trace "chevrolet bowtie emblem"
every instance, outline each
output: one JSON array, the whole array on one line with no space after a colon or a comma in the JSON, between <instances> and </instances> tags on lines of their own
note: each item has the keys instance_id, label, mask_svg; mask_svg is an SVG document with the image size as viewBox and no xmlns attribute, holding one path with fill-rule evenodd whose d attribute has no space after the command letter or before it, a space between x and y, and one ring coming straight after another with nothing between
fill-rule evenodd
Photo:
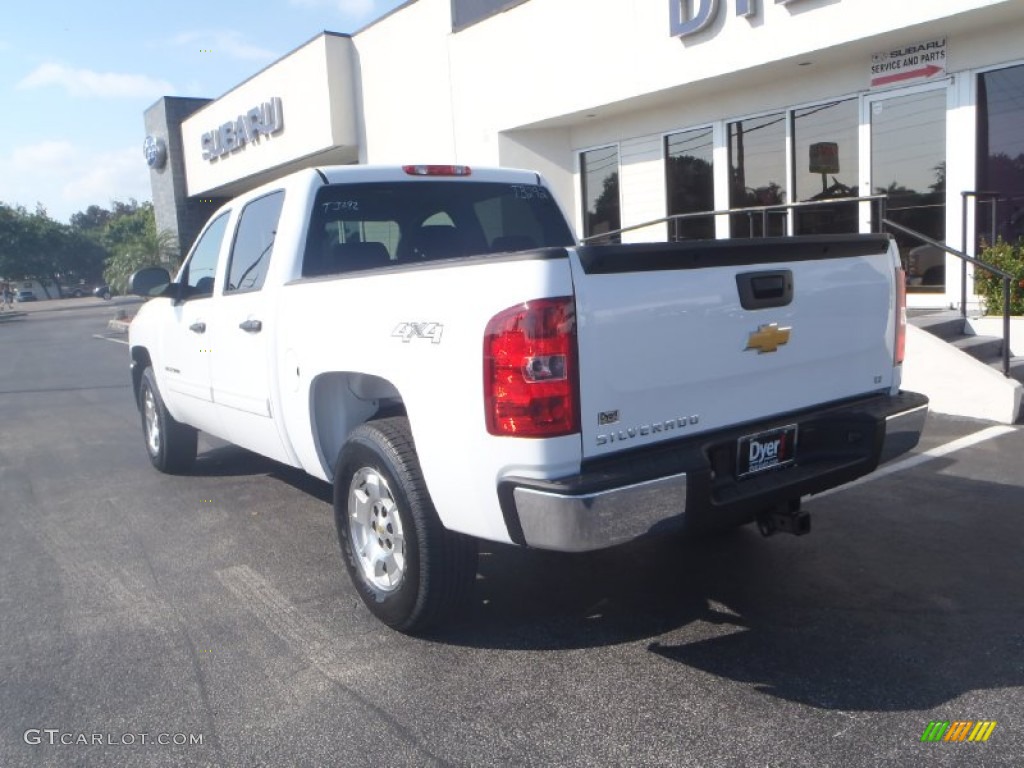
<instances>
[{"instance_id":1,"label":"chevrolet bowtie emblem","mask_svg":"<svg viewBox=\"0 0 1024 768\"><path fill-rule=\"evenodd\" d=\"M757 349L759 354L777 351L778 347L788 343L790 336L791 328L780 328L776 322L771 324L761 325L758 330L750 334L745 350Z\"/></svg>"}]
</instances>

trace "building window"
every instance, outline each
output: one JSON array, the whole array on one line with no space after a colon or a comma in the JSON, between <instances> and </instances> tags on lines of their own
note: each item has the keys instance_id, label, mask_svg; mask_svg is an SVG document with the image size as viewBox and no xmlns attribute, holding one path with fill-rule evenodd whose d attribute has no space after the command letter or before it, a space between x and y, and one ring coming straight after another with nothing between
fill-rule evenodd
<instances>
[{"instance_id":1,"label":"building window","mask_svg":"<svg viewBox=\"0 0 1024 768\"><path fill-rule=\"evenodd\" d=\"M858 144L859 107L857 99L846 99L816 106L796 109L792 113L792 132L794 167L794 199L799 202L812 202L819 203L837 198L856 197L858 193L859 159ZM823 204L794 209L795 235L856 233L859 229L858 203Z\"/></svg>"},{"instance_id":2,"label":"building window","mask_svg":"<svg viewBox=\"0 0 1024 768\"><path fill-rule=\"evenodd\" d=\"M993 220L997 236L1009 242L1015 242L1024 237L1024 65L980 74L978 80L978 176L977 189L995 192L999 195L995 202L995 217L992 210L993 200L985 198L978 200L976 221L978 238L988 243L992 238Z\"/></svg>"},{"instance_id":3,"label":"building window","mask_svg":"<svg viewBox=\"0 0 1024 768\"><path fill-rule=\"evenodd\" d=\"M665 137L667 215L689 214L714 210L713 149L713 129L709 127L672 134ZM715 238L715 224L712 215L671 220L668 224L668 236L670 240Z\"/></svg>"},{"instance_id":4,"label":"building window","mask_svg":"<svg viewBox=\"0 0 1024 768\"><path fill-rule=\"evenodd\" d=\"M451 0L452 27L455 32L497 14L508 10L527 1L528 0Z\"/></svg>"},{"instance_id":5,"label":"building window","mask_svg":"<svg viewBox=\"0 0 1024 768\"><path fill-rule=\"evenodd\" d=\"M787 202L786 185L785 132L786 112L728 123L730 173L730 208L742 208L783 205ZM782 209L776 211L743 213L731 215L731 236L736 237L752 237L784 234L786 230L786 210Z\"/></svg>"},{"instance_id":6,"label":"building window","mask_svg":"<svg viewBox=\"0 0 1024 768\"><path fill-rule=\"evenodd\" d=\"M887 195L887 217L895 222L938 241L945 241L946 143L946 88L881 96L871 102L871 186L874 192ZM908 286L918 291L937 291L943 288L945 281L945 254L939 249L922 243L919 239L896 231L894 235L906 267Z\"/></svg>"},{"instance_id":7,"label":"building window","mask_svg":"<svg viewBox=\"0 0 1024 768\"><path fill-rule=\"evenodd\" d=\"M621 228L619 190L618 147L607 147L583 152L580 156L580 167L582 183L583 217L584 238L594 237L610 232L615 232ZM595 242L621 242L619 234L612 234L605 238L601 238Z\"/></svg>"}]
</instances>

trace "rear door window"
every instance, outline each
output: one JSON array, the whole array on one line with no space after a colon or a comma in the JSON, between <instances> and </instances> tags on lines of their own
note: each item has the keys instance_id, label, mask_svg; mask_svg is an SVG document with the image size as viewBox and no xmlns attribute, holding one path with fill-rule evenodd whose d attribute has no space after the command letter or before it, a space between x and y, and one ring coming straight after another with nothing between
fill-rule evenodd
<instances>
[{"instance_id":1,"label":"rear door window","mask_svg":"<svg viewBox=\"0 0 1024 768\"><path fill-rule=\"evenodd\" d=\"M284 198L284 191L278 191L252 201L242 210L229 261L227 284L224 293L256 291L261 289L267 273Z\"/></svg>"}]
</instances>

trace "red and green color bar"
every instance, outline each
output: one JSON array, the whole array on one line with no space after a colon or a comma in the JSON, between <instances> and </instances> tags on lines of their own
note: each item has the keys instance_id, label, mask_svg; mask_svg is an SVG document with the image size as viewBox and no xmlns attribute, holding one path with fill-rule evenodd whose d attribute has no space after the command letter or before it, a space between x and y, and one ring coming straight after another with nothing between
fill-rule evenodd
<instances>
[{"instance_id":1,"label":"red and green color bar","mask_svg":"<svg viewBox=\"0 0 1024 768\"><path fill-rule=\"evenodd\" d=\"M921 737L921 742L935 742L939 741L960 742L966 741L977 742L983 742L988 740L997 725L997 721L931 721L924 731Z\"/></svg>"}]
</instances>

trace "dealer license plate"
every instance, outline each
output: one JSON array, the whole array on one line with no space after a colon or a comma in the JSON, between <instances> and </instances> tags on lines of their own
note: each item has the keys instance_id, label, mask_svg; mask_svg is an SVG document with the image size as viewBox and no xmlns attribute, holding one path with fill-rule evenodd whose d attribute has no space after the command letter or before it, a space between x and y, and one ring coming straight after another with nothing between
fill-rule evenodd
<instances>
[{"instance_id":1,"label":"dealer license plate","mask_svg":"<svg viewBox=\"0 0 1024 768\"><path fill-rule=\"evenodd\" d=\"M737 479L765 471L778 469L794 463L796 456L798 428L795 424L776 429L742 437L737 441Z\"/></svg>"}]
</instances>

